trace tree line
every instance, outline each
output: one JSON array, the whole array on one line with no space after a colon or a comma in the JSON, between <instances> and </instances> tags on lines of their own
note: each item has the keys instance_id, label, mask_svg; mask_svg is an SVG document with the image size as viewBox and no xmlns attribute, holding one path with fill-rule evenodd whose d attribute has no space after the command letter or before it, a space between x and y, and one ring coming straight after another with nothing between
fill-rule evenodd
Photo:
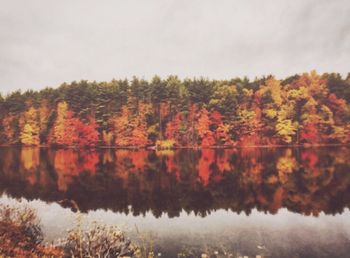
<instances>
[{"instance_id":1,"label":"tree line","mask_svg":"<svg viewBox=\"0 0 350 258\"><path fill-rule=\"evenodd\" d=\"M253 80L246 78L235 78L228 80L211 80L204 78L197 78L180 80L176 75L163 79L156 75L149 81L135 77L130 80L113 80L109 82L82 81L62 84L57 88L48 88L38 91L29 90L24 92L16 91L4 96L0 96L0 144L71 146L103 146L134 147L157 146L161 148L184 147L243 146L308 144L345 144L350 142L350 72L346 78L336 73L325 73L321 75L313 72L291 76L282 80L277 79L273 76L267 76Z\"/></svg>"}]
</instances>

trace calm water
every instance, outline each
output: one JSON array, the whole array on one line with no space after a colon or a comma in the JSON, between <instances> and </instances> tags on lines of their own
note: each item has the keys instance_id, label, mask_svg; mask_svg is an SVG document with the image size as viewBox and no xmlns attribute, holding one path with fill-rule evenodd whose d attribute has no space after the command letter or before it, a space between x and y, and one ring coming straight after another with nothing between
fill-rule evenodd
<instances>
[{"instance_id":1,"label":"calm water","mask_svg":"<svg viewBox=\"0 0 350 258\"><path fill-rule=\"evenodd\" d=\"M140 237L134 226L154 244L156 252L165 257L176 257L176 253L183 252L198 257L201 252L231 252L233 256L264 257L350 257L350 148L281 148L277 149L249 148L234 150L201 150L155 151L105 150L98 151L80 150L57 150L42 148L0 148L0 203L25 203L37 209L48 241L64 234L74 223L77 215L61 200L74 199L83 213L85 222L97 220L109 224L119 224L134 240Z\"/></svg>"}]
</instances>

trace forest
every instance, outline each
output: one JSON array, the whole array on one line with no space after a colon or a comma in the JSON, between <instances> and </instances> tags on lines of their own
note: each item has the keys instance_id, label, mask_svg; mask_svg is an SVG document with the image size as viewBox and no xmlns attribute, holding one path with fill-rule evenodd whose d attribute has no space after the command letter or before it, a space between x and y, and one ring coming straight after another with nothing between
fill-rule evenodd
<instances>
[{"instance_id":1,"label":"forest","mask_svg":"<svg viewBox=\"0 0 350 258\"><path fill-rule=\"evenodd\" d=\"M181 147L201 147L205 148L216 147L296 145L337 144L348 144L350 140L350 72L344 79L339 73L325 73L321 75L314 71L309 73L299 74L280 80L271 75L253 80L246 78L235 78L228 80L215 80L204 78L181 79L173 75L163 79L156 75L149 81L135 77L130 80L124 79L107 82L85 81L65 83L55 88L46 88L39 91L28 90L24 92L17 91L4 95L0 95L0 145L97 147L102 146L129 148L157 147L161 149Z\"/></svg>"}]
</instances>

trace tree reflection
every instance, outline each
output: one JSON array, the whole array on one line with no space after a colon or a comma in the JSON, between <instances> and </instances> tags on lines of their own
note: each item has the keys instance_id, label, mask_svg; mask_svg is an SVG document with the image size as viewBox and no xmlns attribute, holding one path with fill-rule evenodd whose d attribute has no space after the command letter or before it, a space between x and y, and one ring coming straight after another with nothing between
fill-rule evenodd
<instances>
[{"instance_id":1,"label":"tree reflection","mask_svg":"<svg viewBox=\"0 0 350 258\"><path fill-rule=\"evenodd\" d=\"M66 199L74 199L83 211L101 208L138 215L151 211L156 217L166 213L171 217L178 216L182 210L204 216L217 209L223 209L249 214L253 209L274 214L281 208L307 215L317 216L322 212L329 214L341 213L350 204L350 149L345 147L339 148L305 148L259 149L251 148L219 150L206 149L198 150L156 151L136 150L102 150L98 151L67 149L43 149L27 148L0 148L0 190L14 197L37 198L50 202Z\"/></svg>"}]
</instances>

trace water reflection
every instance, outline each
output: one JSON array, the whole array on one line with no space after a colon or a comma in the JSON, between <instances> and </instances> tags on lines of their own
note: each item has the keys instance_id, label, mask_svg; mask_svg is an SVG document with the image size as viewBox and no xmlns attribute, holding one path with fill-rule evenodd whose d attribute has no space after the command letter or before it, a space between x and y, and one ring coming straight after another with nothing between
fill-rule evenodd
<instances>
[{"instance_id":1,"label":"water reflection","mask_svg":"<svg viewBox=\"0 0 350 258\"><path fill-rule=\"evenodd\" d=\"M82 211L95 210L99 208L109 209L127 214L140 215L150 211L157 217L165 213L170 217L178 217L182 210L204 216L215 210L223 209L250 214L253 209L274 214L282 207L297 213L316 216L321 212L332 214L340 213L350 204L350 148L311 148L255 149L251 148L230 150L200 150L154 151L108 150L93 151L89 150L28 148L0 148L0 193L5 192L12 197L39 198L44 201L53 202L64 199L75 199Z\"/></svg>"}]
</instances>

